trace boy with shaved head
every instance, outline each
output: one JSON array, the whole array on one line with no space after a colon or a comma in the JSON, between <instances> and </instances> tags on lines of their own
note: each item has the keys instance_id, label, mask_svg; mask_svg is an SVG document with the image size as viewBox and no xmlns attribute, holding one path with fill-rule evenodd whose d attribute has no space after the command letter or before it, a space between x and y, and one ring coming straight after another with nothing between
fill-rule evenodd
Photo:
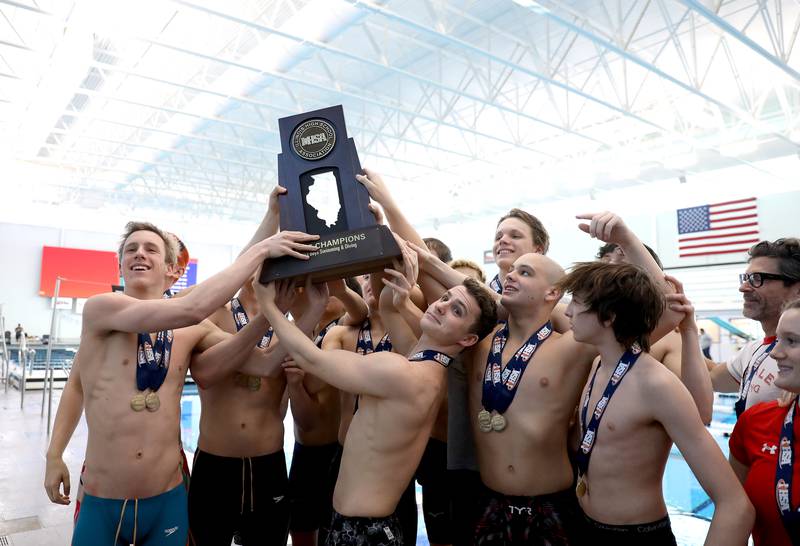
<instances>
[{"instance_id":1,"label":"boy with shaved head","mask_svg":"<svg viewBox=\"0 0 800 546\"><path fill-rule=\"evenodd\" d=\"M470 411L481 477L489 491L482 503L474 541L482 545L562 545L579 543L580 513L575 499L573 470L568 453L568 431L581 390L596 352L593 347L575 340L571 333L559 334L552 328L551 315L563 292L556 285L564 273L560 266L542 254L528 253L516 258L509 266L502 283L501 305L508 311L508 323L498 325L493 335L477 346L468 365ZM594 237L623 246L631 260L641 264L652 276L662 279L660 270L640 242L618 217L610 213L578 216L589 221L579 227ZM677 322L677 314L671 313L659 323L655 336L661 336ZM430 260L425 256L421 264L425 271ZM436 275L441 268L438 264L429 269ZM663 290L668 290L666 283L660 283Z\"/></svg>"}]
</instances>

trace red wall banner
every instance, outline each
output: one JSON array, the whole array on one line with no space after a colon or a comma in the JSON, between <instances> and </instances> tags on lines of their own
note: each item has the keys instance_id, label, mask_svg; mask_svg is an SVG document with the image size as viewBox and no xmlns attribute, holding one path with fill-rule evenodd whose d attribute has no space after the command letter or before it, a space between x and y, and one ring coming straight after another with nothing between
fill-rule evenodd
<instances>
[{"instance_id":1,"label":"red wall banner","mask_svg":"<svg viewBox=\"0 0 800 546\"><path fill-rule=\"evenodd\" d=\"M80 298L87 298L94 295L111 291L111 286L119 283L119 274L118 257L115 252L43 246L39 296L53 297L55 291L56 277L62 277L59 297Z\"/></svg>"}]
</instances>

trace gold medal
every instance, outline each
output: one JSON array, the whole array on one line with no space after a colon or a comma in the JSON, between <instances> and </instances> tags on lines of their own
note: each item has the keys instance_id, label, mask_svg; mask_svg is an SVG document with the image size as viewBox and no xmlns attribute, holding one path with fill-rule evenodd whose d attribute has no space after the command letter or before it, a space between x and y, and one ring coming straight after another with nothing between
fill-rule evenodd
<instances>
[{"instance_id":1,"label":"gold medal","mask_svg":"<svg viewBox=\"0 0 800 546\"><path fill-rule=\"evenodd\" d=\"M584 480L583 476L580 476L577 483L576 488L576 494L579 498L583 497L586 493L587 492L587 488L585 480Z\"/></svg>"},{"instance_id":2,"label":"gold medal","mask_svg":"<svg viewBox=\"0 0 800 546\"><path fill-rule=\"evenodd\" d=\"M261 377L255 376L247 376L247 387L249 390L254 392L259 390L261 386Z\"/></svg>"},{"instance_id":3,"label":"gold medal","mask_svg":"<svg viewBox=\"0 0 800 546\"><path fill-rule=\"evenodd\" d=\"M135 412L139 412L145 409L146 405L146 402L144 393L138 393L132 397L130 401L130 406Z\"/></svg>"},{"instance_id":4,"label":"gold medal","mask_svg":"<svg viewBox=\"0 0 800 546\"><path fill-rule=\"evenodd\" d=\"M477 420L479 428L482 432L489 432L492 430L491 423L491 413L485 409L482 409L478 414Z\"/></svg>"},{"instance_id":5,"label":"gold medal","mask_svg":"<svg viewBox=\"0 0 800 546\"><path fill-rule=\"evenodd\" d=\"M155 392L149 392L145 397L145 405L148 411L153 412L157 411L160 407L160 400L158 394Z\"/></svg>"},{"instance_id":6,"label":"gold medal","mask_svg":"<svg viewBox=\"0 0 800 546\"><path fill-rule=\"evenodd\" d=\"M495 414L491 419L491 429L497 432L501 432L506 428L507 422L504 416L500 414Z\"/></svg>"}]
</instances>

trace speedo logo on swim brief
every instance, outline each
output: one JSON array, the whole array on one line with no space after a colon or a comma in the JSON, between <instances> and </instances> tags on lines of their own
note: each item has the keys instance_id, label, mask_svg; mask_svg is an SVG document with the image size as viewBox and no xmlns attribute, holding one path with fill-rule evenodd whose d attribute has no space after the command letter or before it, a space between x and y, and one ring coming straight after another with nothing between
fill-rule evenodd
<instances>
[{"instance_id":1,"label":"speedo logo on swim brief","mask_svg":"<svg viewBox=\"0 0 800 546\"><path fill-rule=\"evenodd\" d=\"M164 529L165 537L168 537L175 533L178 529L180 527L176 526L175 527Z\"/></svg>"},{"instance_id":2,"label":"speedo logo on swim brief","mask_svg":"<svg viewBox=\"0 0 800 546\"><path fill-rule=\"evenodd\" d=\"M392 540L395 538L392 532L388 526L385 526L383 529L384 532L387 538L387 539Z\"/></svg>"}]
</instances>

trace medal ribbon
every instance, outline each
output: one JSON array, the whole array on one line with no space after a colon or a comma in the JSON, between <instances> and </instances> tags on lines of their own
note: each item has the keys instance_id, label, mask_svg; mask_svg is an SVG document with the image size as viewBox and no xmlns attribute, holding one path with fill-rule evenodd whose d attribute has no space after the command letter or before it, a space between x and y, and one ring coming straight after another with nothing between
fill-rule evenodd
<instances>
[{"instance_id":1,"label":"medal ribbon","mask_svg":"<svg viewBox=\"0 0 800 546\"><path fill-rule=\"evenodd\" d=\"M779 458L776 466L775 487L776 502L786 531L795 546L800 545L800 506L796 511L791 508L794 455L794 430L793 421L799 404L796 399L791 405L788 410L782 426L779 446Z\"/></svg>"},{"instance_id":2,"label":"medal ribbon","mask_svg":"<svg viewBox=\"0 0 800 546\"><path fill-rule=\"evenodd\" d=\"M446 368L452 363L453 357L441 352L434 350L426 349L418 352L409 357L409 361L418 361L433 360L440 364Z\"/></svg>"},{"instance_id":3,"label":"medal ribbon","mask_svg":"<svg viewBox=\"0 0 800 546\"><path fill-rule=\"evenodd\" d=\"M139 333L138 338L136 378L138 391L144 391L149 388L154 392L158 390L163 383L167 374L173 337L172 330L157 332L155 345L153 344L149 333Z\"/></svg>"},{"instance_id":4,"label":"medal ribbon","mask_svg":"<svg viewBox=\"0 0 800 546\"><path fill-rule=\"evenodd\" d=\"M508 338L509 328L507 324L494 335L492 346L487 357L487 363L484 376L481 404L488 411L496 410L500 415L505 412L511 404L513 400L527 364L539 347L552 333L552 324L548 321L523 344L509 361L504 369L502 369L502 352Z\"/></svg>"},{"instance_id":5,"label":"medal ribbon","mask_svg":"<svg viewBox=\"0 0 800 546\"><path fill-rule=\"evenodd\" d=\"M502 294L503 288L498 274L490 281L489 286L492 290L499 294Z\"/></svg>"},{"instance_id":6,"label":"medal ribbon","mask_svg":"<svg viewBox=\"0 0 800 546\"><path fill-rule=\"evenodd\" d=\"M758 356L754 362L750 364L746 380L742 385L741 390L739 394L739 398L735 404L734 407L737 418L745 411L747 398L749 393L751 382L763 362L767 357L776 344L776 340L772 338L771 342L767 347L764 353Z\"/></svg>"},{"instance_id":7,"label":"medal ribbon","mask_svg":"<svg viewBox=\"0 0 800 546\"><path fill-rule=\"evenodd\" d=\"M324 338L331 329L338 324L338 318L328 323L323 329L319 332L314 341L315 345L321 349Z\"/></svg>"},{"instance_id":8,"label":"medal ribbon","mask_svg":"<svg viewBox=\"0 0 800 546\"><path fill-rule=\"evenodd\" d=\"M366 355L374 352L391 351L392 345L387 331L380 340L377 347L373 347L371 333L371 324L368 317L362 325L358 335L356 350L357 354ZM359 403L359 395L355 395L354 414L358 411Z\"/></svg>"},{"instance_id":9,"label":"medal ribbon","mask_svg":"<svg viewBox=\"0 0 800 546\"><path fill-rule=\"evenodd\" d=\"M249 319L247 314L238 297L233 297L230 302L233 319L236 326L237 332L249 323ZM257 345L258 347L262 349L270 345L273 334L273 328L270 326L267 331Z\"/></svg>"},{"instance_id":10,"label":"medal ribbon","mask_svg":"<svg viewBox=\"0 0 800 546\"><path fill-rule=\"evenodd\" d=\"M607 384L602 396L598 401L588 425L586 421L588 407L597 373L601 365L599 361L591 380L581 409L581 425L584 432L581 444L576 455L576 461L580 476L585 475L588 469L591 453L597 438L600 421L609 404L612 397L627 373L632 369L642 350L635 344L623 354Z\"/></svg>"},{"instance_id":11,"label":"medal ribbon","mask_svg":"<svg viewBox=\"0 0 800 546\"><path fill-rule=\"evenodd\" d=\"M366 355L375 352L388 351L392 351L392 345L387 332L380 340L377 347L373 347L371 332L371 323L367 318L362 325L358 335L356 350L358 354Z\"/></svg>"}]
</instances>

